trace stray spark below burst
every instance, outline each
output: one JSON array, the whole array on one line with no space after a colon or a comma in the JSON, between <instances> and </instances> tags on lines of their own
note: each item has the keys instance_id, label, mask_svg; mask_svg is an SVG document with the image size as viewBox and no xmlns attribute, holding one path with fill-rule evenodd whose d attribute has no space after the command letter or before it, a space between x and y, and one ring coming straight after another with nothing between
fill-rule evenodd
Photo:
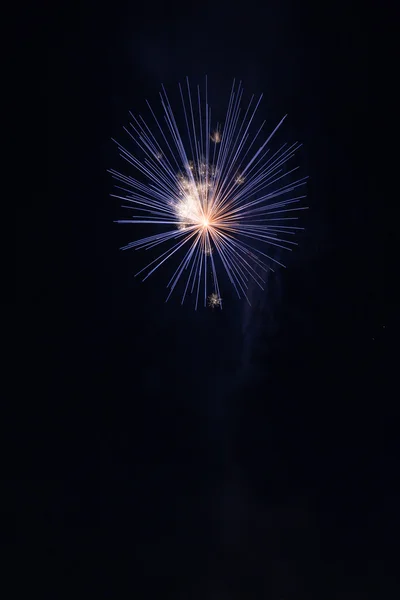
<instances>
[{"instance_id":1,"label":"stray spark below burst","mask_svg":"<svg viewBox=\"0 0 400 600\"><path fill-rule=\"evenodd\" d=\"M184 142L164 88L160 95L165 124L164 128L147 102L155 125L154 133L141 116L132 118L130 129L124 128L138 148L137 155L131 153L116 141L120 156L139 171L146 179L146 183L114 170L109 171L121 185L115 185L120 193L111 195L124 201L124 207L134 211L130 218L117 221L121 223L171 226L169 230L154 234L127 244L123 249L149 249L169 242L169 247L137 274L145 274L143 281L180 250L183 256L169 282L168 300L179 282L183 282L182 304L189 293L195 293L195 309L202 295L204 306L222 307L218 269L224 269L239 298L244 297L250 302L247 294L249 283L253 280L262 290L265 282L262 275L272 269L274 265L286 266L272 256L268 246L289 250L296 243L288 239L302 228L287 223L297 220L294 212L308 207L295 206L304 198L297 190L306 184L307 176L288 183L287 177L299 168L287 169L287 163L302 145L296 142L290 146L284 144L273 154L268 145L286 117L282 119L264 141L259 140L265 121L254 135L250 133L262 96L255 103L253 95L242 119L240 105L244 91L240 83L236 89L233 82L224 125L212 129L206 78L203 101L199 85L195 103L188 79L185 86L179 86L184 118Z\"/></svg>"}]
</instances>

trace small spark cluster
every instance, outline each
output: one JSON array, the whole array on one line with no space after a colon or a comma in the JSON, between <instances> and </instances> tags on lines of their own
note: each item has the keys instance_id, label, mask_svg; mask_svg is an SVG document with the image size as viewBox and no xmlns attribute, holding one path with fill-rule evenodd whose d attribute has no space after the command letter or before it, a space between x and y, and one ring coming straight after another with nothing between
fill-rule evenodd
<instances>
[{"instance_id":1,"label":"small spark cluster","mask_svg":"<svg viewBox=\"0 0 400 600\"><path fill-rule=\"evenodd\" d=\"M208 306L212 308L215 308L221 306L222 302L222 299L214 292L208 296Z\"/></svg>"},{"instance_id":2,"label":"small spark cluster","mask_svg":"<svg viewBox=\"0 0 400 600\"><path fill-rule=\"evenodd\" d=\"M243 295L249 301L247 290L251 280L262 289L265 282L262 273L273 269L272 264L284 265L259 247L268 245L290 250L295 243L287 238L302 228L286 223L298 219L287 214L302 208L291 206L306 197L289 194L306 182L306 177L279 186L275 185L297 169L288 170L284 167L301 145L297 143L290 146L284 145L271 155L268 143L284 121L284 117L264 142L257 143L262 127L251 137L249 131L261 99L252 108L253 96L244 115L240 120L240 103L244 88L233 85L229 101L225 124L211 131L211 109L208 104L206 83L204 110L202 114L201 94L198 86L198 117L196 121L190 86L187 79L187 99L179 85L186 126L185 145L165 91L160 94L166 125L165 132L150 106L150 110L157 126L154 133L141 117L132 117L131 129L124 128L136 144L143 158L139 158L118 144L120 155L146 178L146 183L114 170L109 171L115 179L124 186L115 186L124 192L114 196L129 203L123 206L135 212L131 217L117 222L122 223L170 226L170 229L130 243L122 249L152 248L167 242L173 242L172 247L162 253L136 275L147 271L144 280L179 251L183 255L168 285L170 289L167 301L180 281L184 282L182 304L189 292L195 293L195 306L197 310L202 283L204 305L213 308L222 307L217 265L224 268L239 298ZM211 279L212 294L208 295L207 288Z\"/></svg>"}]
</instances>

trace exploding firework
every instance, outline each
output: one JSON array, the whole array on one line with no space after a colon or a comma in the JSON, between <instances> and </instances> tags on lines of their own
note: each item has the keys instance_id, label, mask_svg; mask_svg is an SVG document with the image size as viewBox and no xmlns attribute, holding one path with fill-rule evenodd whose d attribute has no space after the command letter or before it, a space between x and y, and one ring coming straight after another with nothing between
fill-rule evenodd
<instances>
[{"instance_id":1,"label":"exploding firework","mask_svg":"<svg viewBox=\"0 0 400 600\"><path fill-rule=\"evenodd\" d=\"M305 185L307 176L288 183L288 178L298 167L288 169L287 164L301 146L298 142L289 146L285 143L273 154L268 144L284 120L284 116L270 134L261 139L264 123L252 135L251 131L262 96L256 101L252 97L242 117L241 108L243 86L233 83L224 124L212 128L211 109L208 103L207 79L203 98L198 85L196 103L187 78L185 86L179 85L182 106L183 128L179 127L164 87L160 95L164 116L164 128L148 103L155 126L153 131L141 116L132 118L130 129L124 128L136 145L134 155L116 141L121 156L142 174L141 180L111 169L110 174L122 185L115 185L119 192L111 195L124 201L123 207L133 211L130 217L116 222L159 226L160 232L127 244L123 249L149 249L168 243L168 249L163 251L136 275L144 274L143 281L167 261L180 255L177 267L168 284L169 290L168 299L179 284L182 292L182 304L189 293L194 293L196 310L201 296L205 305L222 308L219 274L220 269L225 271L239 298L244 297L249 301L247 293L250 282L254 281L263 290L265 274L276 265L284 266L267 247L290 250L296 243L288 239L301 229L293 224L297 217L293 213L306 207L296 206L306 195L297 195L298 188Z\"/></svg>"}]
</instances>

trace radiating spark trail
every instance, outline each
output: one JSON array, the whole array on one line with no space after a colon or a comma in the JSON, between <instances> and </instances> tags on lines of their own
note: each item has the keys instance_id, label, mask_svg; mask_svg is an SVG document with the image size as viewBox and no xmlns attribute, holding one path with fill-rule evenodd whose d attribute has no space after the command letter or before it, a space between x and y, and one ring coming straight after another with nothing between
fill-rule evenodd
<instances>
[{"instance_id":1,"label":"radiating spark trail","mask_svg":"<svg viewBox=\"0 0 400 600\"><path fill-rule=\"evenodd\" d=\"M273 265L285 266L264 250L265 245L290 251L296 243L288 238L303 228L286 223L298 219L295 212L308 207L295 206L307 196L296 194L298 189L306 184L307 176L288 183L288 179L299 167L288 169L288 165L302 145L296 142L290 146L284 144L272 154L268 145L284 121L286 116L261 140L261 134L266 121L253 134L251 132L262 97L257 100L252 96L242 118L241 105L243 94L242 84L233 82L225 122L212 127L206 77L205 93L197 85L197 93L193 93L187 77L185 86L179 85L183 116L183 126L179 125L163 86L160 96L164 119L163 124L147 102L155 126L153 131L143 118L132 115L131 129L124 127L137 150L132 153L115 141L121 157L140 174L138 179L114 170L108 171L118 183L114 197L124 201L123 207L131 211L130 218L120 219L118 223L161 226L160 232L127 244L122 249L152 249L166 243L170 246L136 274L146 279L171 258L180 256L176 269L168 284L168 300L181 281L183 286L182 305L189 293L194 293L196 310L202 295L204 306L222 308L218 270L223 267L238 296L248 299L247 291L251 280L262 289L265 283L262 274L274 269Z\"/></svg>"}]
</instances>

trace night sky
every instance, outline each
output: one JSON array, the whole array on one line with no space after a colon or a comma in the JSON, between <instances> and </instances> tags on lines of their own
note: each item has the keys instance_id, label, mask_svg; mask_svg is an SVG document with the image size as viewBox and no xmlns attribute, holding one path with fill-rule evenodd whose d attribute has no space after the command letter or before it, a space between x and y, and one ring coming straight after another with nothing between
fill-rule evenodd
<instances>
[{"instance_id":1,"label":"night sky","mask_svg":"<svg viewBox=\"0 0 400 600\"><path fill-rule=\"evenodd\" d=\"M373 193L375 172L367 167L370 144L369 25L352 2L217 2L157 4L116 1L106 4L83 0L43 14L40 25L48 49L44 96L48 115L47 206L39 203L40 229L27 231L23 270L17 273L25 304L25 373L32 393L21 402L24 426L22 475L15 477L17 505L22 509L15 538L32 563L40 562L40 584L50 588L53 597L213 600L292 599L344 600L396 597L393 530L398 518L395 478L399 453L393 425L394 399L388 391L385 353L391 328L385 298L383 233L379 226L384 212ZM304 142L300 157L302 174L309 174L307 212L301 216L305 230L287 266L269 277L266 291L252 290L252 309L227 289L223 311L184 306L174 297L165 305L165 280L156 274L143 284L132 276L146 261L140 252L120 252L119 247L136 238L135 229L113 223L121 214L107 169L124 169L111 138L121 139L130 112L143 113L146 98L156 105L161 84L171 91L188 75L195 85L207 75L215 106L225 107L233 78L241 79L247 93L265 93L261 112L272 126L288 112L279 140Z\"/></svg>"}]
</instances>

